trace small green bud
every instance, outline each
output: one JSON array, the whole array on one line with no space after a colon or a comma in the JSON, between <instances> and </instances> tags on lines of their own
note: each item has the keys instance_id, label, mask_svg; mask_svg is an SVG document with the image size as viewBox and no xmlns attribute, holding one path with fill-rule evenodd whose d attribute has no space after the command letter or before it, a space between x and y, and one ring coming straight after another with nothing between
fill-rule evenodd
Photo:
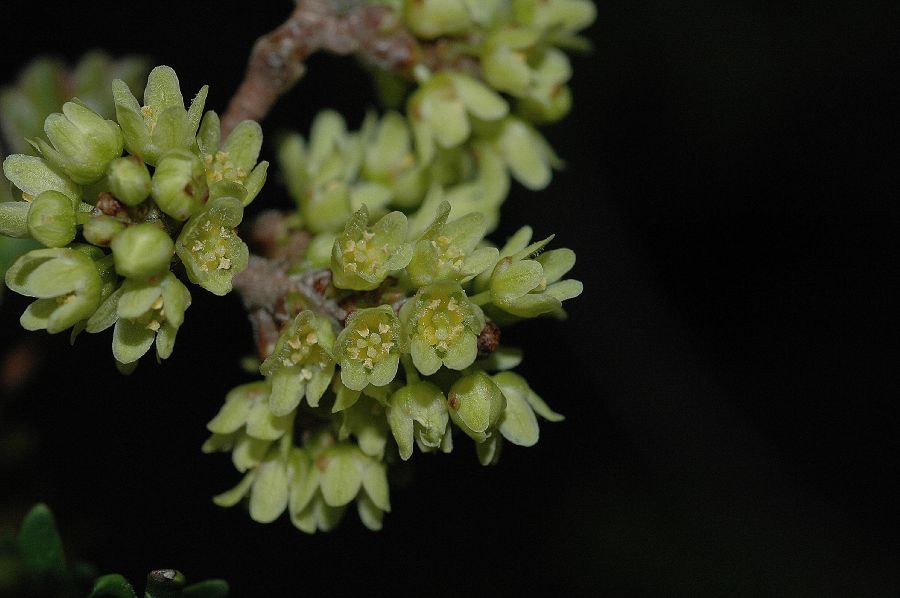
<instances>
[{"instance_id":1,"label":"small green bud","mask_svg":"<svg viewBox=\"0 0 900 598\"><path fill-rule=\"evenodd\" d=\"M572 97L571 90L567 84L550 89L545 97L525 97L520 99L517 104L517 112L524 118L536 124L546 124L556 122L568 114L572 106Z\"/></svg>"},{"instance_id":2,"label":"small green bud","mask_svg":"<svg viewBox=\"0 0 900 598\"><path fill-rule=\"evenodd\" d=\"M174 250L174 246L171 236L154 223L143 223L130 226L116 235L110 245L113 252L116 271L122 276L133 278L147 278L160 273L168 269Z\"/></svg>"},{"instance_id":3,"label":"small green bud","mask_svg":"<svg viewBox=\"0 0 900 598\"><path fill-rule=\"evenodd\" d=\"M101 276L92 258L77 249L69 248L36 249L18 258L6 272L5 279L7 286L13 291L23 295L38 298L22 314L20 322L26 330L46 329L51 334L59 332L91 316L100 304L102 283Z\"/></svg>"},{"instance_id":4,"label":"small green bud","mask_svg":"<svg viewBox=\"0 0 900 598\"><path fill-rule=\"evenodd\" d=\"M37 139L38 148L46 159L68 175L75 183L84 185L96 182L102 178L112 160L122 155L123 139L121 130L115 122L105 119L82 104L75 101L65 103L62 108L63 112L49 115L45 121L44 130L50 143Z\"/></svg>"},{"instance_id":5,"label":"small green bud","mask_svg":"<svg viewBox=\"0 0 900 598\"><path fill-rule=\"evenodd\" d=\"M388 425L385 415L385 408L383 404L387 400L376 399L369 396L365 396L351 407L343 411L341 415L343 419L338 434L338 440L346 440L352 436L356 441L361 451L368 456L379 460L383 460L388 436Z\"/></svg>"},{"instance_id":6,"label":"small green bud","mask_svg":"<svg viewBox=\"0 0 900 598\"><path fill-rule=\"evenodd\" d=\"M403 15L405 22L412 32L420 38L431 39L444 35L462 33L473 24L466 2L462 0L405 0Z\"/></svg>"},{"instance_id":7,"label":"small green bud","mask_svg":"<svg viewBox=\"0 0 900 598\"><path fill-rule=\"evenodd\" d=\"M108 169L107 173L110 190L115 197L123 203L130 206L135 206L141 203L149 196L151 189L151 181L150 174L145 164L134 155L113 160Z\"/></svg>"},{"instance_id":8,"label":"small green bud","mask_svg":"<svg viewBox=\"0 0 900 598\"><path fill-rule=\"evenodd\" d=\"M520 28L506 28L493 33L486 42L481 64L486 82L497 90L520 96L526 94L533 80L532 68L529 63L529 51L540 39L540 32L532 29Z\"/></svg>"},{"instance_id":9,"label":"small green bud","mask_svg":"<svg viewBox=\"0 0 900 598\"><path fill-rule=\"evenodd\" d=\"M334 373L335 363L331 352L335 337L331 323L328 319L309 310L303 310L281 334L273 352L261 365L260 372L271 380L272 388L270 407L274 414L281 416L291 413L305 396L309 404L315 407L331 382Z\"/></svg>"},{"instance_id":10,"label":"small green bud","mask_svg":"<svg viewBox=\"0 0 900 598\"><path fill-rule=\"evenodd\" d=\"M268 162L257 163L263 140L262 129L257 122L246 120L238 124L227 138L220 149L219 144L221 133L219 119L215 112L208 111L202 120L198 137L198 145L202 156L208 182L211 187L223 181L239 184L246 192L242 202L246 207L258 194L266 179Z\"/></svg>"},{"instance_id":11,"label":"small green bud","mask_svg":"<svg viewBox=\"0 0 900 598\"><path fill-rule=\"evenodd\" d=\"M419 382L402 387L391 396L387 412L387 417L393 435L398 445L400 455L403 460L407 460L412 456L414 440L423 450L433 450L440 447L447 430L449 418L445 396L439 388L430 382Z\"/></svg>"},{"instance_id":12,"label":"small green bud","mask_svg":"<svg viewBox=\"0 0 900 598\"><path fill-rule=\"evenodd\" d=\"M400 317L415 367L424 375L433 375L442 365L455 370L461 370L471 365L477 356L477 338L484 326L484 317L480 309L471 303L458 283L446 281L433 284L419 289L415 296L406 301L400 312Z\"/></svg>"},{"instance_id":13,"label":"small green bud","mask_svg":"<svg viewBox=\"0 0 900 598\"><path fill-rule=\"evenodd\" d=\"M575 253L569 249L548 250L535 259L524 259L538 252L552 240L552 236L524 247L531 236L531 228L525 227L512 237L501 252L501 257L490 276L489 285L492 303L504 311L519 317L529 318L559 310L563 301L579 296L583 289L582 282L572 279L560 280L575 264Z\"/></svg>"},{"instance_id":14,"label":"small green bud","mask_svg":"<svg viewBox=\"0 0 900 598\"><path fill-rule=\"evenodd\" d=\"M71 200L60 192L49 190L42 193L33 200L28 215L27 226L31 237L48 247L64 247L74 240L76 232L75 211Z\"/></svg>"},{"instance_id":15,"label":"small green bud","mask_svg":"<svg viewBox=\"0 0 900 598\"><path fill-rule=\"evenodd\" d=\"M100 214L92 217L84 224L82 233L86 241L94 245L102 247L106 247L110 245L113 239L117 234L125 229L125 224L113 217L104 214Z\"/></svg>"},{"instance_id":16,"label":"small green bud","mask_svg":"<svg viewBox=\"0 0 900 598\"><path fill-rule=\"evenodd\" d=\"M348 318L345 328L339 335L335 343L335 358L341 365L341 380L350 390L363 390L367 385L384 386L390 383L396 375L398 369L401 349L401 329L399 320L389 305L357 310Z\"/></svg>"},{"instance_id":17,"label":"small green bud","mask_svg":"<svg viewBox=\"0 0 900 598\"><path fill-rule=\"evenodd\" d=\"M596 6L589 0L512 0L512 7L513 14L517 21L523 25L543 31L555 30L564 33L573 33L589 25L596 18Z\"/></svg>"},{"instance_id":18,"label":"small green bud","mask_svg":"<svg viewBox=\"0 0 900 598\"><path fill-rule=\"evenodd\" d=\"M430 162L435 152L435 144L446 149L457 147L468 139L471 131L469 114L485 121L493 121L503 118L508 112L508 105L504 99L484 84L466 75L458 73L445 72L434 76L418 89L409 99L407 110L416 142L417 152L422 162Z\"/></svg>"},{"instance_id":19,"label":"small green bud","mask_svg":"<svg viewBox=\"0 0 900 598\"><path fill-rule=\"evenodd\" d=\"M412 137L406 118L395 112L388 112L372 132L371 138L367 140L362 175L365 179L376 183L390 190L393 203L400 207L414 207L424 197L428 183L428 172L417 162L412 149Z\"/></svg>"},{"instance_id":20,"label":"small green bud","mask_svg":"<svg viewBox=\"0 0 900 598\"><path fill-rule=\"evenodd\" d=\"M437 217L415 245L413 256L407 267L407 271L413 283L420 286L443 280L466 282L496 263L498 256L498 249L491 247L476 248L483 238L487 229L485 218L481 213L470 213L451 222L447 222L451 205L447 202L442 202L439 207Z\"/></svg>"},{"instance_id":21,"label":"small green bud","mask_svg":"<svg viewBox=\"0 0 900 598\"><path fill-rule=\"evenodd\" d=\"M509 117L502 122L499 132L494 141L494 145L503 157L513 177L528 189L539 190L545 188L549 183L552 177L552 168L558 168L562 163L542 136L532 127L520 119L513 117Z\"/></svg>"},{"instance_id":22,"label":"small green bud","mask_svg":"<svg viewBox=\"0 0 900 598\"><path fill-rule=\"evenodd\" d=\"M309 264L311 268L326 268L330 266L332 249L335 241L336 235L333 233L324 232L313 236L308 245L304 254L304 258Z\"/></svg>"},{"instance_id":23,"label":"small green bud","mask_svg":"<svg viewBox=\"0 0 900 598\"><path fill-rule=\"evenodd\" d=\"M332 251L331 267L334 285L339 288L358 290L369 290L377 288L390 272L402 269L408 264L412 256L412 246L405 242L407 227L407 219L403 213L394 211L384 216L369 229L368 224L368 210L364 204L347 222L343 233L335 240Z\"/></svg>"},{"instance_id":24,"label":"small green bud","mask_svg":"<svg viewBox=\"0 0 900 598\"><path fill-rule=\"evenodd\" d=\"M449 390L447 402L450 416L453 421L460 429L477 442L482 443L490 437L493 429L500 420L506 405L506 400L501 390L486 373L479 371L459 379Z\"/></svg>"},{"instance_id":25,"label":"small green bud","mask_svg":"<svg viewBox=\"0 0 900 598\"><path fill-rule=\"evenodd\" d=\"M152 180L152 195L155 202L163 212L179 221L186 220L200 209L208 193L206 175L202 161L189 151L180 150L167 153L159 162L154 172Z\"/></svg>"},{"instance_id":26,"label":"small green bud","mask_svg":"<svg viewBox=\"0 0 900 598\"><path fill-rule=\"evenodd\" d=\"M194 144L208 90L207 85L201 88L188 110L184 109L184 102L176 73L169 66L157 66L149 74L144 94L144 106L140 105L124 81L114 80L112 86L117 118L123 134L125 146L130 153L139 157L148 164L155 166L164 154L171 150L180 149L189 150Z\"/></svg>"},{"instance_id":27,"label":"small green bud","mask_svg":"<svg viewBox=\"0 0 900 598\"><path fill-rule=\"evenodd\" d=\"M207 424L207 429L214 434L232 434L245 427L246 434L253 438L270 441L278 440L289 430L293 419L293 415L276 416L270 409L270 401L271 385L266 381L258 381L236 387L229 392L222 407L216 417Z\"/></svg>"},{"instance_id":28,"label":"small green bud","mask_svg":"<svg viewBox=\"0 0 900 598\"><path fill-rule=\"evenodd\" d=\"M249 251L246 245L237 234L235 229L241 222L243 215L243 207L239 199L232 197L222 197L208 200L205 206L186 223L176 242L176 252L184 264L190 280L217 295L224 295L231 291L233 277L247 267L249 260Z\"/></svg>"}]
</instances>

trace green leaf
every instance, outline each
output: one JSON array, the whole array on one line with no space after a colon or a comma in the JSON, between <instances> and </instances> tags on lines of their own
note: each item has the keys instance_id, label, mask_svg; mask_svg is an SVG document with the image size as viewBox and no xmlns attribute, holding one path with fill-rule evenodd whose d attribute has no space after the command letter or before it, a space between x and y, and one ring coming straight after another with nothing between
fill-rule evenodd
<instances>
[{"instance_id":1,"label":"green leaf","mask_svg":"<svg viewBox=\"0 0 900 598\"><path fill-rule=\"evenodd\" d=\"M93 589L87 598L136 598L136 594L130 584L125 577L119 574L108 574L100 577L94 582Z\"/></svg>"},{"instance_id":2,"label":"green leaf","mask_svg":"<svg viewBox=\"0 0 900 598\"><path fill-rule=\"evenodd\" d=\"M67 572L63 547L57 531L53 515L49 508L44 503L38 503L26 514L17 538L17 544L23 560L26 567L33 577L40 578L47 577L59 579L63 579Z\"/></svg>"}]
</instances>

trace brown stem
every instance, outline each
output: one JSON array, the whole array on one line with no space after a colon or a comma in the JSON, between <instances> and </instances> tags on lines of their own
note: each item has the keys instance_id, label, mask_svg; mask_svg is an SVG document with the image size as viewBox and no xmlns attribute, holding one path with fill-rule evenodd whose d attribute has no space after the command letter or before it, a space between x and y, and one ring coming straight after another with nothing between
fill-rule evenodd
<instances>
[{"instance_id":1,"label":"brown stem","mask_svg":"<svg viewBox=\"0 0 900 598\"><path fill-rule=\"evenodd\" d=\"M292 88L305 72L303 61L313 52L323 50L342 55L355 54L365 61L392 71L407 72L415 62L418 44L411 34L398 25L394 12L386 6L361 5L342 10L334 0L299 0L295 9L282 25L257 40L250 56L244 78L222 118L222 131L225 136L242 120L262 120L268 113L280 95Z\"/></svg>"}]
</instances>

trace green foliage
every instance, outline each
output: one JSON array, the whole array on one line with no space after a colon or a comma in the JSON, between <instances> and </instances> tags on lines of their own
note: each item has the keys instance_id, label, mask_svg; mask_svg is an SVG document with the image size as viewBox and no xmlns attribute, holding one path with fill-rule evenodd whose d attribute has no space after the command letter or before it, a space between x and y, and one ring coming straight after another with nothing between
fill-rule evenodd
<instances>
[{"instance_id":1,"label":"green foliage","mask_svg":"<svg viewBox=\"0 0 900 598\"><path fill-rule=\"evenodd\" d=\"M134 598L138 596L129 582L120 574L110 574L97 577L92 566L82 563L68 564L52 511L45 505L38 503L27 513L15 539L0 540L0 595L57 598L72 598L84 596L91 598ZM229 591L227 583L221 580L208 580L187 586L183 575L176 570L164 569L151 572L148 576L144 596L150 598L226 598Z\"/></svg>"},{"instance_id":2,"label":"green foliage","mask_svg":"<svg viewBox=\"0 0 900 598\"><path fill-rule=\"evenodd\" d=\"M118 122L106 119L79 100L72 100L45 118L44 127L48 140L37 138L32 144L40 155L13 154L3 161L3 173L15 187L17 199L0 204L0 232L13 237L29 237L47 247L21 256L6 272L7 287L37 299L20 318L25 328L56 333L71 328L96 333L115 325L112 348L118 363L133 366L155 341L157 357L164 359L172 353L175 335L190 301L190 293L171 272L181 261L190 281L220 296L231 290L232 278L248 265L248 249L235 232L243 217L243 208L256 196L264 183L267 163L256 164L263 136L257 123L241 123L220 147L218 117L209 112L197 137L207 90L204 86L186 110L174 70L163 66L151 70L144 94L144 106L139 105L125 80L112 80L112 99ZM11 93L22 100L30 98L28 85ZM35 72L49 78L44 62Z\"/></svg>"}]
</instances>

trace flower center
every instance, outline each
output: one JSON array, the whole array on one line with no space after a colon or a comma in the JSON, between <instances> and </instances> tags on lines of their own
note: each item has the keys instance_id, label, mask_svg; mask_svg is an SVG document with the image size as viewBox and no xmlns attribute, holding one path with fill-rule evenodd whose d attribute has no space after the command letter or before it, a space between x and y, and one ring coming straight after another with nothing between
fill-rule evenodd
<instances>
[{"instance_id":1,"label":"flower center","mask_svg":"<svg viewBox=\"0 0 900 598\"><path fill-rule=\"evenodd\" d=\"M456 298L433 298L426 303L418 320L418 331L427 343L440 351L447 351L450 343L454 342L464 331L464 315Z\"/></svg>"},{"instance_id":2,"label":"flower center","mask_svg":"<svg viewBox=\"0 0 900 598\"><path fill-rule=\"evenodd\" d=\"M358 328L347 342L345 353L352 360L361 362L366 369L370 371L388 356L395 345L390 336L391 327L382 322L375 325Z\"/></svg>"},{"instance_id":3,"label":"flower center","mask_svg":"<svg viewBox=\"0 0 900 598\"><path fill-rule=\"evenodd\" d=\"M230 160L228 152L218 151L213 154L204 156L208 183L211 184L224 180L233 181L241 183L245 180L247 173L242 169L235 167Z\"/></svg>"},{"instance_id":4,"label":"flower center","mask_svg":"<svg viewBox=\"0 0 900 598\"><path fill-rule=\"evenodd\" d=\"M351 239L344 242L342 261L344 270L348 272L361 272L373 275L381 265L388 257L389 249L387 245L379 246L375 241L373 232L365 231L362 238L355 240Z\"/></svg>"},{"instance_id":5,"label":"flower center","mask_svg":"<svg viewBox=\"0 0 900 598\"><path fill-rule=\"evenodd\" d=\"M196 234L190 246L192 252L200 264L199 269L204 272L219 270L229 270L232 266L231 259L227 257L231 232L223 226L219 226L216 231L213 222L208 219L202 226L202 232Z\"/></svg>"},{"instance_id":6,"label":"flower center","mask_svg":"<svg viewBox=\"0 0 900 598\"><path fill-rule=\"evenodd\" d=\"M464 252L454 245L448 237L442 235L431 241L431 245L437 252L438 259L437 263L439 268L443 268L448 266L455 271L460 271L462 267L465 256Z\"/></svg>"}]
</instances>

